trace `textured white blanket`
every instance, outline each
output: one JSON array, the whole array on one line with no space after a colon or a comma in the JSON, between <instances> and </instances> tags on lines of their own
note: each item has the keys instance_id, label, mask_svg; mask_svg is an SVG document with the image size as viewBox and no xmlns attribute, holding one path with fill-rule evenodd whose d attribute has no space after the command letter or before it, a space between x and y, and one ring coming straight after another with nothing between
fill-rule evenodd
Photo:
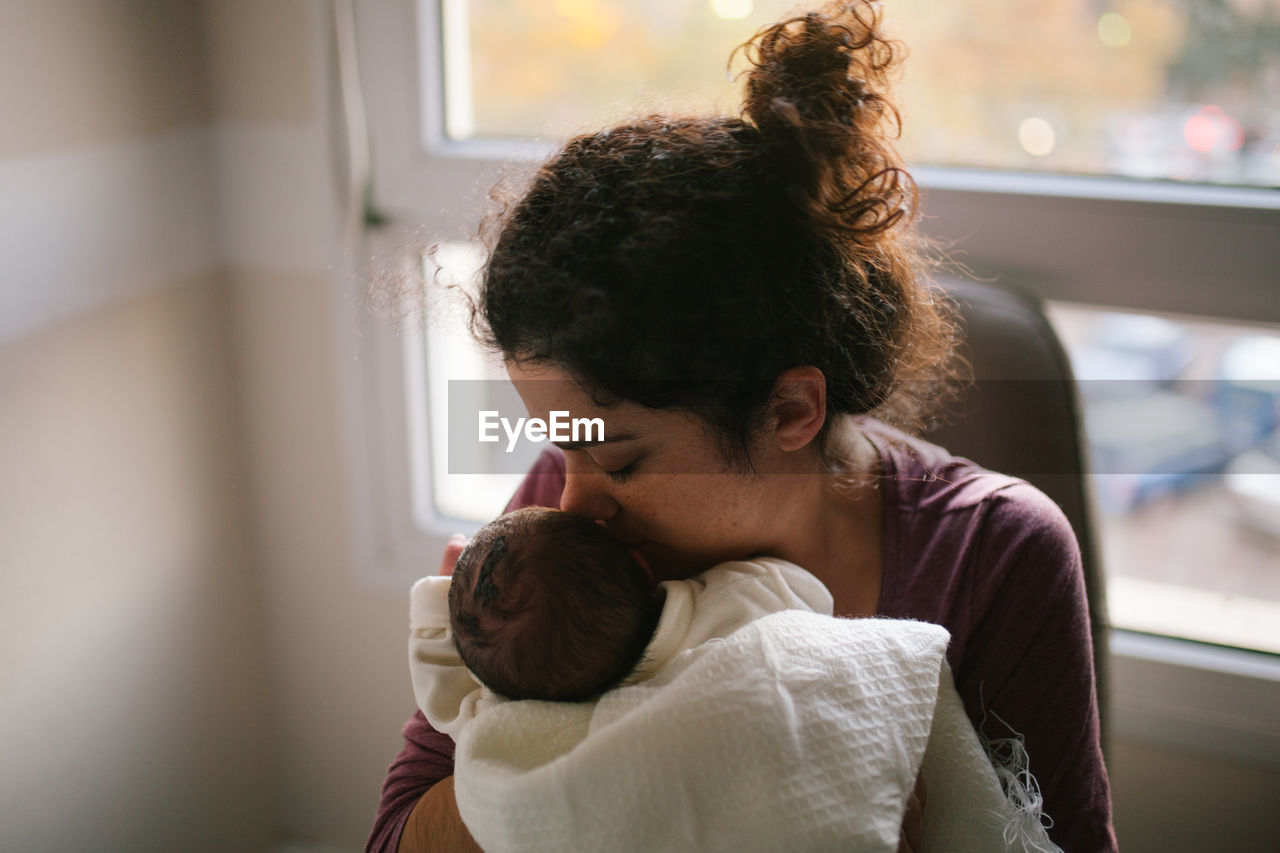
<instances>
[{"instance_id":1,"label":"textured white blanket","mask_svg":"<svg viewBox=\"0 0 1280 853\"><path fill-rule=\"evenodd\" d=\"M762 617L727 637L684 651L650 680L609 692L596 704L509 702L483 710L461 733L457 746L455 788L462 817L485 851L876 851L896 851L907 798L921 769L926 777L925 850L941 853L1053 849L1037 823L1021 820L1004 795L956 694L944 656L949 636L943 627L912 621L832 618L797 610Z\"/></svg>"}]
</instances>

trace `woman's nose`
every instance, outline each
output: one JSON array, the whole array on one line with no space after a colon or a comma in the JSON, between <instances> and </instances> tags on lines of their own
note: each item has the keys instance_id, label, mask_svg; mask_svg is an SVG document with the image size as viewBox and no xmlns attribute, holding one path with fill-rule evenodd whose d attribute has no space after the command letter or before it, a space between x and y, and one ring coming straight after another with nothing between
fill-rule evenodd
<instances>
[{"instance_id":1,"label":"woman's nose","mask_svg":"<svg viewBox=\"0 0 1280 853\"><path fill-rule=\"evenodd\" d=\"M561 510L594 520L609 520L618 512L619 506L609 492L608 476L598 471L586 472L574 472L574 465L567 462L565 484L561 498Z\"/></svg>"}]
</instances>

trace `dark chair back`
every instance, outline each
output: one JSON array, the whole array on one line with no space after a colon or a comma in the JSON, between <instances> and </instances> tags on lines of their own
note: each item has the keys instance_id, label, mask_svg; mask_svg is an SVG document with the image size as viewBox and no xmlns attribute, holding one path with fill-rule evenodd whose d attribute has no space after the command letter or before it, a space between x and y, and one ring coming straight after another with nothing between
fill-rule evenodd
<instances>
[{"instance_id":1,"label":"dark chair back","mask_svg":"<svg viewBox=\"0 0 1280 853\"><path fill-rule=\"evenodd\" d=\"M1027 480L1056 501L1070 522L1080 544L1089 603L1104 746L1107 739L1108 681L1108 622L1105 598L1105 576L1101 566L1091 497L1086 478L1087 460L1079 399L1069 360L1038 299L1008 287L970 282L948 282L943 285L957 301L966 326L965 354L973 368L975 383L966 395L956 419L926 436L932 441L987 468Z\"/></svg>"}]
</instances>

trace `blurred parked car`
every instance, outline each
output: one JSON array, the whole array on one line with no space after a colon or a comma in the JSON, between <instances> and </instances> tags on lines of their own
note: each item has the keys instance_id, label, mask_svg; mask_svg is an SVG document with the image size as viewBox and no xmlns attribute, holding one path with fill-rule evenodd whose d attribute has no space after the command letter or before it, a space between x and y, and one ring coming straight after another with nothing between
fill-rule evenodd
<instances>
[{"instance_id":1,"label":"blurred parked car","mask_svg":"<svg viewBox=\"0 0 1280 853\"><path fill-rule=\"evenodd\" d=\"M1223 421L1224 436L1228 446L1235 453L1245 452L1259 446L1280 427L1280 336L1249 336L1238 339L1230 345L1219 360L1213 400Z\"/></svg>"}]
</instances>

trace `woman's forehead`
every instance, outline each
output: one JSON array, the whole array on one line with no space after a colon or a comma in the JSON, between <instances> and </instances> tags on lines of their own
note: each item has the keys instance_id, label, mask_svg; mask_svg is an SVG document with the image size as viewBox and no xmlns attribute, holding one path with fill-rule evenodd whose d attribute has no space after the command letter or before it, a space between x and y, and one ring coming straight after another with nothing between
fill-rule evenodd
<instances>
[{"instance_id":1,"label":"woman's forehead","mask_svg":"<svg viewBox=\"0 0 1280 853\"><path fill-rule=\"evenodd\" d=\"M568 410L575 416L600 416L618 409L622 404L608 407L597 404L577 380L569 373L554 365L531 364L508 361L507 366L508 375L524 403L531 417L546 417L552 410Z\"/></svg>"}]
</instances>

